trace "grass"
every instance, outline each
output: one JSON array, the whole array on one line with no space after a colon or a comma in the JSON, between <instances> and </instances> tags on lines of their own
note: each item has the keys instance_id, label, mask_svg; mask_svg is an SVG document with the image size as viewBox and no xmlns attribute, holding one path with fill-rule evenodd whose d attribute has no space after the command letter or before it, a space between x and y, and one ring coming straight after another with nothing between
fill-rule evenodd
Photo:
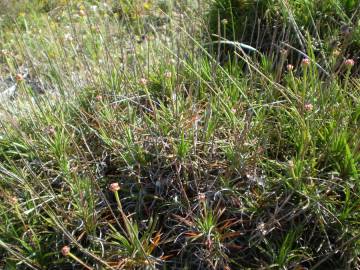
<instances>
[{"instance_id":1,"label":"grass","mask_svg":"<svg viewBox=\"0 0 360 270\"><path fill-rule=\"evenodd\" d=\"M238 48L227 54L225 61L217 53L225 49L212 40L213 31L207 17L219 7L209 1L123 1L70 1L62 3L39 1L37 6L25 1L21 7L12 11L12 18L3 18L1 24L1 77L14 76L26 68L29 73L27 79L17 75L17 96L1 103L0 160L0 268L9 269L360 269L360 256L359 105L360 84L356 55L314 50L314 42L322 42L323 47L329 46L328 39L306 40L306 51L290 43L309 58L296 63L277 47L251 55ZM228 34L220 36L230 44L238 44ZM323 65L322 55L326 55L327 65Z\"/></svg>"},{"instance_id":2,"label":"grass","mask_svg":"<svg viewBox=\"0 0 360 270\"><path fill-rule=\"evenodd\" d=\"M341 55L346 58L356 58L360 49L360 22L357 15L360 11L358 1L344 0L298 1L269 0L259 1L235 0L215 0L212 9L207 13L209 29L213 35L213 40L219 40L219 36L237 41L241 41L246 44L255 47L259 50L273 57L272 61L278 61L280 50L286 50L286 55L281 56L292 63L299 63L304 56L303 52L308 52L310 48L320 65L327 69L331 66L336 70L342 62L333 65L329 60L333 54ZM228 45L224 45L217 53L223 58L227 58ZM359 72L358 68L352 72Z\"/></svg>"}]
</instances>

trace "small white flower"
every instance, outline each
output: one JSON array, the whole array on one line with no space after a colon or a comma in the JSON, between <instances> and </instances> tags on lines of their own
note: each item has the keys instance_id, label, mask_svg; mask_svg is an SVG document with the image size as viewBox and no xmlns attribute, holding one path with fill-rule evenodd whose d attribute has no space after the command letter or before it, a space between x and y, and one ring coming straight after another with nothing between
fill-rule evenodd
<instances>
[{"instance_id":1,"label":"small white flower","mask_svg":"<svg viewBox=\"0 0 360 270\"><path fill-rule=\"evenodd\" d=\"M266 235L268 231L267 232L265 224L266 223L262 222L258 224L257 228L261 233L262 235Z\"/></svg>"},{"instance_id":2,"label":"small white flower","mask_svg":"<svg viewBox=\"0 0 360 270\"><path fill-rule=\"evenodd\" d=\"M64 40L68 41L72 41L73 39L71 33L66 33L64 36Z\"/></svg>"}]
</instances>

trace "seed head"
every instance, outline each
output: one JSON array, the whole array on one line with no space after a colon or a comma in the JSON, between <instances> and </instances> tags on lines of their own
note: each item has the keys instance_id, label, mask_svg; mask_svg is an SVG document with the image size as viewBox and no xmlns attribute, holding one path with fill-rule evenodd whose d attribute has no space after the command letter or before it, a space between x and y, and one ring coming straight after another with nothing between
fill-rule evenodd
<instances>
[{"instance_id":1,"label":"seed head","mask_svg":"<svg viewBox=\"0 0 360 270\"><path fill-rule=\"evenodd\" d=\"M288 166L291 168L294 168L294 164L293 160L289 160L288 162Z\"/></svg>"},{"instance_id":2,"label":"seed head","mask_svg":"<svg viewBox=\"0 0 360 270\"><path fill-rule=\"evenodd\" d=\"M351 68L353 66L354 66L355 63L353 59L346 59L344 63L346 67Z\"/></svg>"},{"instance_id":3,"label":"seed head","mask_svg":"<svg viewBox=\"0 0 360 270\"><path fill-rule=\"evenodd\" d=\"M115 183L110 184L109 190L112 192L115 192L120 190L120 188L119 184L115 182Z\"/></svg>"},{"instance_id":4,"label":"seed head","mask_svg":"<svg viewBox=\"0 0 360 270\"><path fill-rule=\"evenodd\" d=\"M64 256L68 256L70 253L70 247L68 246L64 246L61 250L62 255Z\"/></svg>"},{"instance_id":5,"label":"seed head","mask_svg":"<svg viewBox=\"0 0 360 270\"><path fill-rule=\"evenodd\" d=\"M294 68L295 67L291 64L289 64L286 66L288 71L292 71Z\"/></svg>"},{"instance_id":6,"label":"seed head","mask_svg":"<svg viewBox=\"0 0 360 270\"><path fill-rule=\"evenodd\" d=\"M221 22L223 25L227 25L228 24L228 20L226 19L222 19Z\"/></svg>"}]
</instances>

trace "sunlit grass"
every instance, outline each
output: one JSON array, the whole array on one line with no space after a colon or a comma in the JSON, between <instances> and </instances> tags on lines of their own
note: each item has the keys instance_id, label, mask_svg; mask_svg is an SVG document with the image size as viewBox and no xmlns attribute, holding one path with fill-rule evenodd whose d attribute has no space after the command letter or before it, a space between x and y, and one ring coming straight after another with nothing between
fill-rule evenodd
<instances>
[{"instance_id":1,"label":"sunlit grass","mask_svg":"<svg viewBox=\"0 0 360 270\"><path fill-rule=\"evenodd\" d=\"M16 16L3 21L1 36L1 77L12 76L17 86L17 95L1 103L0 160L0 268L9 269L321 269L356 269L360 267L359 228L359 147L360 83L356 73L357 61L340 54L332 54L329 66L321 64L310 40L300 63L290 61L282 50L283 61L266 52L250 55L240 50L230 50L226 60L219 58L220 47L209 48L209 37L204 31L207 25L209 2L183 1L176 3L169 1L96 1L74 2L52 6L47 10L28 6ZM43 89L40 94L30 81L36 81ZM29 71L28 77L22 77L24 67Z\"/></svg>"}]
</instances>

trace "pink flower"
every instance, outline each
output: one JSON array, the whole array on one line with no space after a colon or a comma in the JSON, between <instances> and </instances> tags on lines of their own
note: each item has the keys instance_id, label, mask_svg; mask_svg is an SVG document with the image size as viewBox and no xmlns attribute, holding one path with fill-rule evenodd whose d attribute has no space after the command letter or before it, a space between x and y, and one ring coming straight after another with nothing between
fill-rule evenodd
<instances>
[{"instance_id":1,"label":"pink flower","mask_svg":"<svg viewBox=\"0 0 360 270\"><path fill-rule=\"evenodd\" d=\"M96 101L102 101L102 96L100 95L98 95L95 97Z\"/></svg>"},{"instance_id":2,"label":"pink flower","mask_svg":"<svg viewBox=\"0 0 360 270\"><path fill-rule=\"evenodd\" d=\"M18 75L17 73L15 77L16 81L18 81L19 82L24 80L24 76L22 74L18 73Z\"/></svg>"},{"instance_id":3,"label":"pink flower","mask_svg":"<svg viewBox=\"0 0 360 270\"><path fill-rule=\"evenodd\" d=\"M305 111L309 111L308 112L313 110L313 105L310 103L308 103L304 105L304 106Z\"/></svg>"},{"instance_id":4,"label":"pink flower","mask_svg":"<svg viewBox=\"0 0 360 270\"><path fill-rule=\"evenodd\" d=\"M302 65L305 66L311 65L310 64L311 62L309 58L304 58L302 61Z\"/></svg>"},{"instance_id":5,"label":"pink flower","mask_svg":"<svg viewBox=\"0 0 360 270\"><path fill-rule=\"evenodd\" d=\"M141 78L139 81L140 85L145 86L147 85L148 81L146 78Z\"/></svg>"},{"instance_id":6,"label":"pink flower","mask_svg":"<svg viewBox=\"0 0 360 270\"><path fill-rule=\"evenodd\" d=\"M50 126L46 128L46 132L50 135L52 136L55 135L56 131L54 127L52 126Z\"/></svg>"},{"instance_id":7,"label":"pink flower","mask_svg":"<svg viewBox=\"0 0 360 270\"><path fill-rule=\"evenodd\" d=\"M119 191L120 189L120 187L118 183L114 183L110 184L109 190L113 192Z\"/></svg>"},{"instance_id":8,"label":"pink flower","mask_svg":"<svg viewBox=\"0 0 360 270\"><path fill-rule=\"evenodd\" d=\"M344 62L345 66L349 68L352 68L350 67L354 66L355 63L353 59L346 59Z\"/></svg>"},{"instance_id":9,"label":"pink flower","mask_svg":"<svg viewBox=\"0 0 360 270\"><path fill-rule=\"evenodd\" d=\"M64 246L61 250L62 255L64 256L68 256L70 253L70 247L68 246Z\"/></svg>"},{"instance_id":10,"label":"pink flower","mask_svg":"<svg viewBox=\"0 0 360 270\"><path fill-rule=\"evenodd\" d=\"M14 205L18 203L18 201L17 197L14 196L9 198L10 203L14 204Z\"/></svg>"}]
</instances>

